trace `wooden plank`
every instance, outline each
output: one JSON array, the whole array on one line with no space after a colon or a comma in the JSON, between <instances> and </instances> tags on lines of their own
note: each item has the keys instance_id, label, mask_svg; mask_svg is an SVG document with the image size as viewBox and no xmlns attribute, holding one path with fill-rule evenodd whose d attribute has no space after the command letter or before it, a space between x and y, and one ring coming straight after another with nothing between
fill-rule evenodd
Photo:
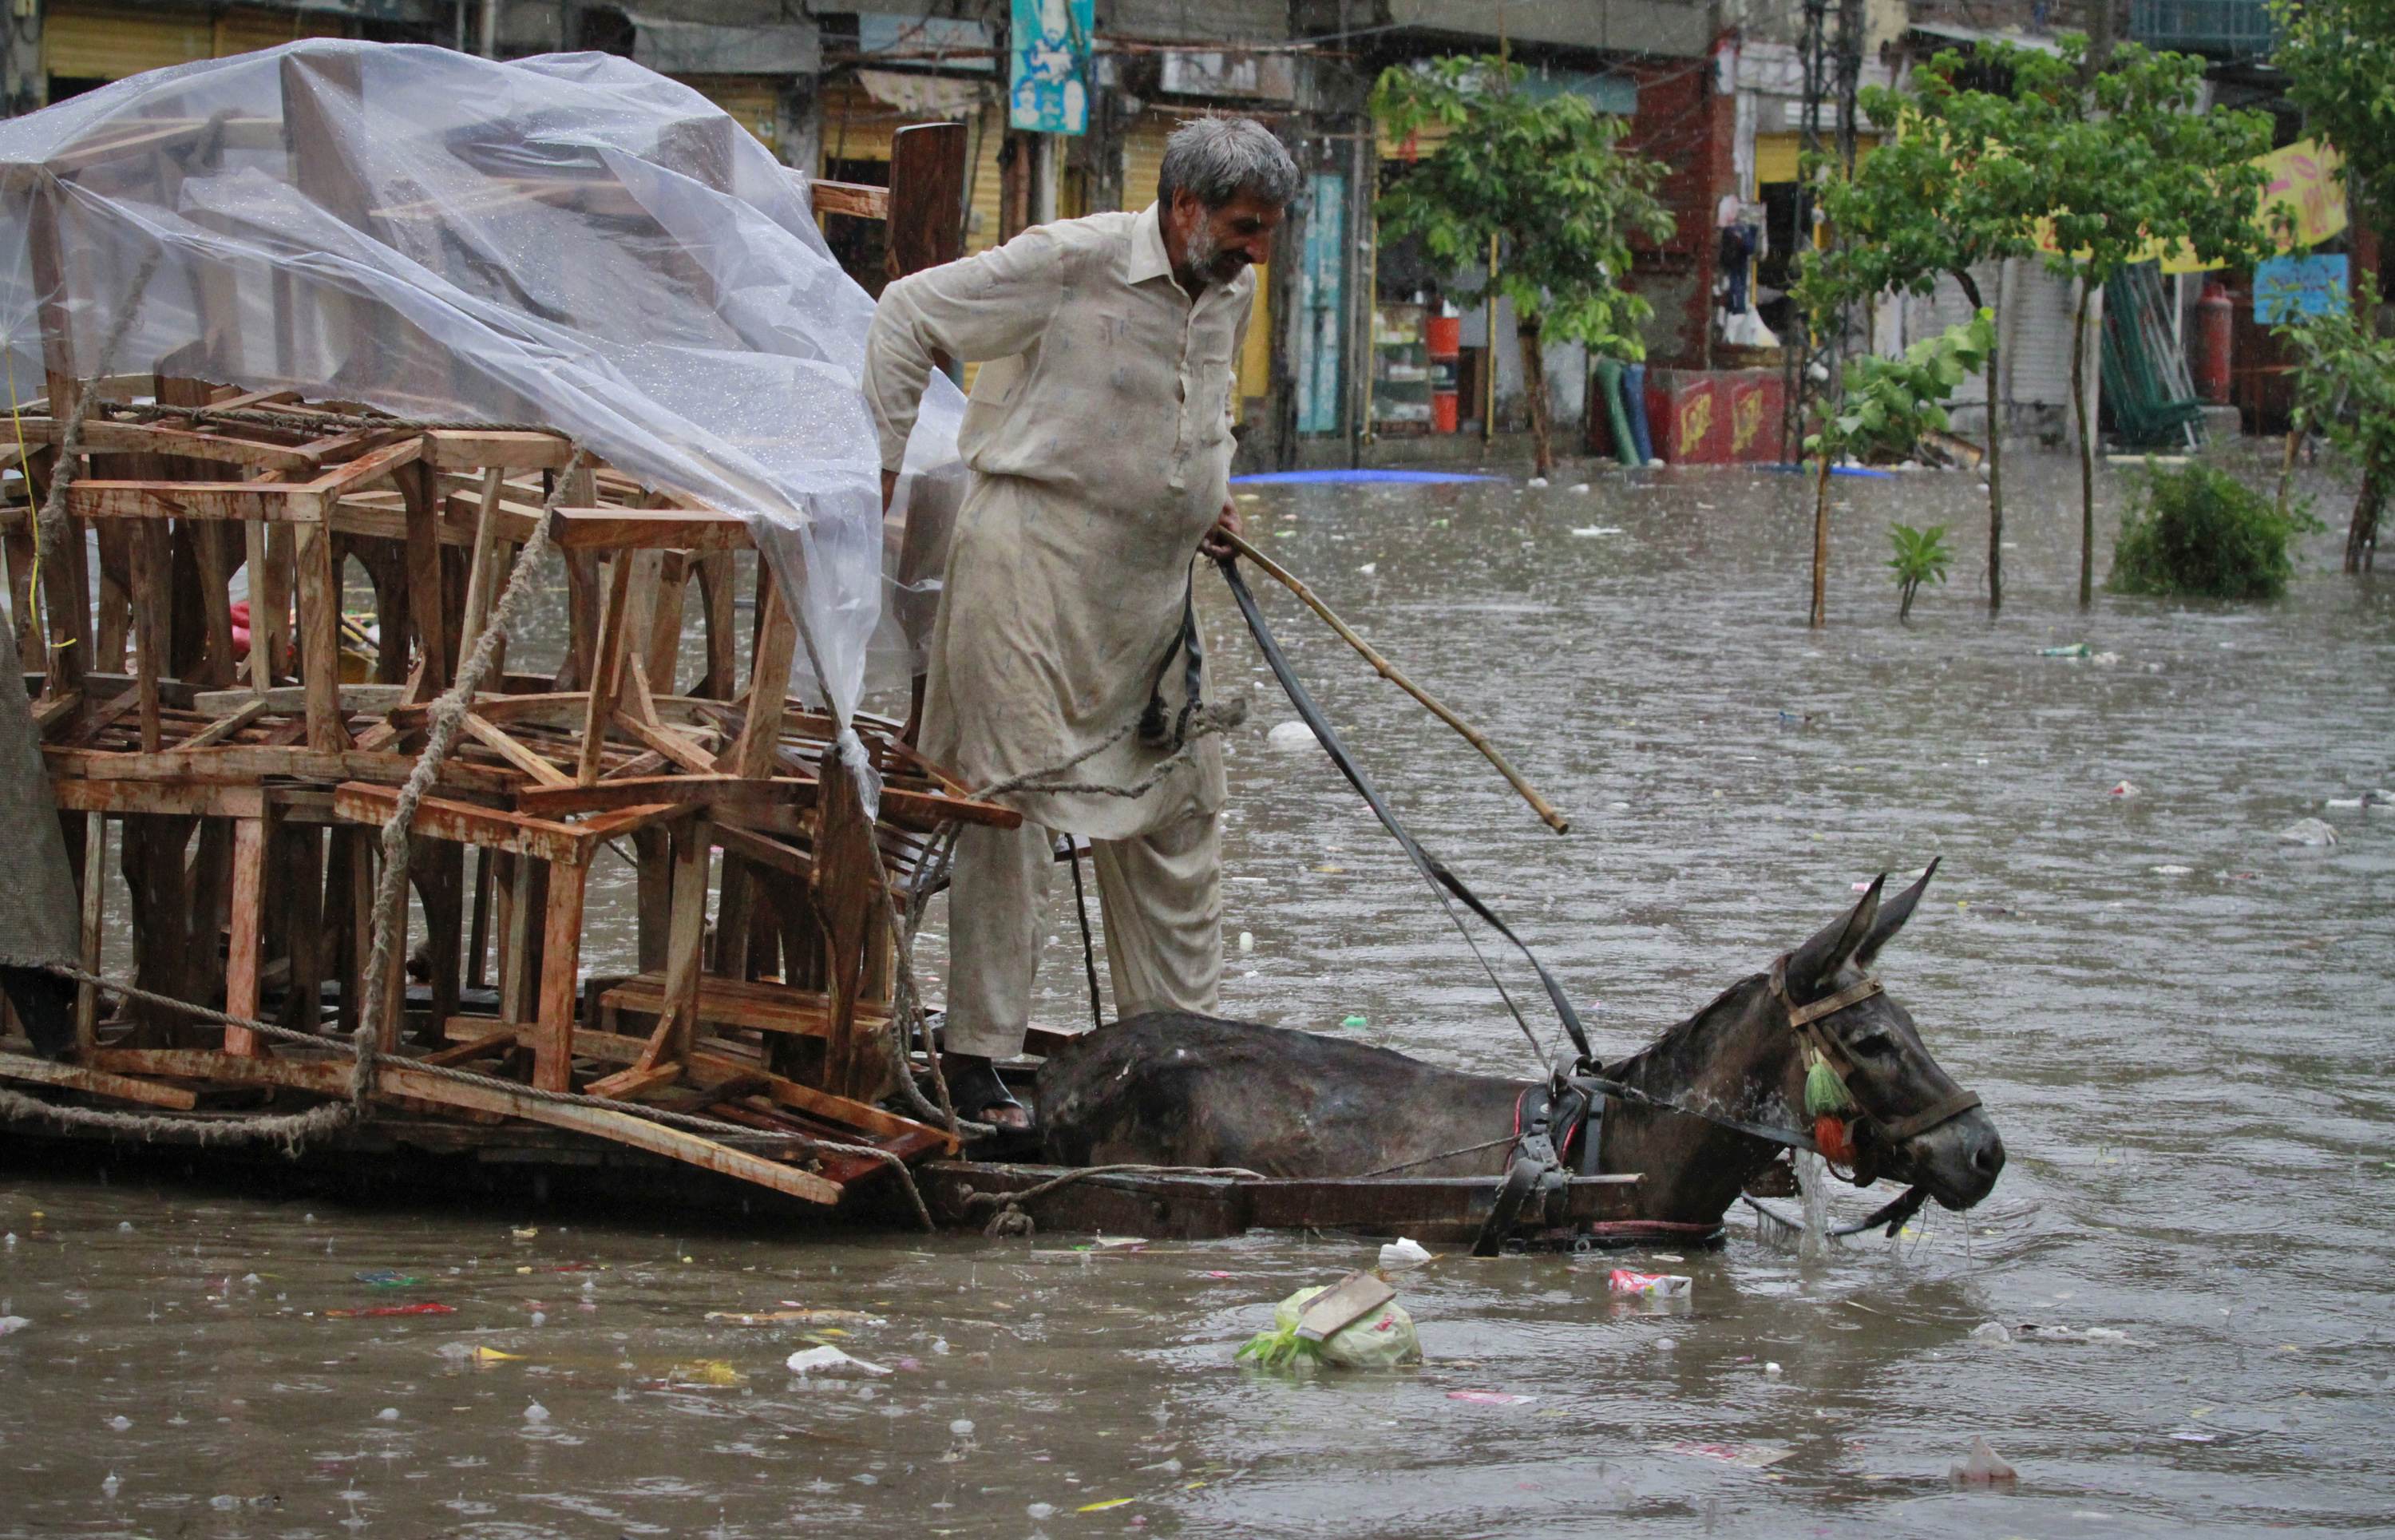
<instances>
[{"instance_id":1,"label":"wooden plank","mask_svg":"<svg viewBox=\"0 0 2395 1540\"><path fill-rule=\"evenodd\" d=\"M79 962L85 972L97 976L102 974L107 840L107 817L95 812L86 816L80 911ZM74 1022L77 1055L86 1056L96 1045L99 996L96 985L77 982Z\"/></svg>"},{"instance_id":2,"label":"wooden plank","mask_svg":"<svg viewBox=\"0 0 2395 1540\"><path fill-rule=\"evenodd\" d=\"M263 915L265 855L269 831L266 816L235 820L233 827L233 861L226 979L226 1015L255 1020L260 1009L260 928ZM254 1056L265 1051L258 1033L245 1028L226 1027L223 1051L234 1056Z\"/></svg>"},{"instance_id":3,"label":"wooden plank","mask_svg":"<svg viewBox=\"0 0 2395 1540\"><path fill-rule=\"evenodd\" d=\"M886 220L890 217L891 192L888 188L871 185L816 179L811 180L808 190L812 208L818 214L839 214L855 218Z\"/></svg>"},{"instance_id":4,"label":"wooden plank","mask_svg":"<svg viewBox=\"0 0 2395 1540\"><path fill-rule=\"evenodd\" d=\"M760 572L765 593L764 609L751 669L748 716L740 736L720 763L718 767L743 777L759 778L770 776L782 728L782 703L786 697L797 639L795 626L787 610L779 581L767 569Z\"/></svg>"},{"instance_id":5,"label":"wooden plank","mask_svg":"<svg viewBox=\"0 0 2395 1540\"><path fill-rule=\"evenodd\" d=\"M609 1109L542 1102L520 1094L454 1082L394 1058L377 1063L377 1094L511 1117L572 1131L677 1160L811 1201L828 1204L839 1200L840 1186L810 1173ZM97 1055L110 1070L182 1075L229 1083L281 1085L337 1096L346 1095L351 1067L349 1059L235 1059L207 1051L116 1050Z\"/></svg>"},{"instance_id":6,"label":"wooden plank","mask_svg":"<svg viewBox=\"0 0 2395 1540\"><path fill-rule=\"evenodd\" d=\"M321 519L325 502L309 485L259 482L224 483L90 479L73 482L67 491L69 509L75 517L198 521L257 520L280 523L307 523Z\"/></svg>"},{"instance_id":7,"label":"wooden plank","mask_svg":"<svg viewBox=\"0 0 2395 1540\"><path fill-rule=\"evenodd\" d=\"M190 709L205 716L220 717L245 710L254 702L263 701L271 712L281 713L304 711L308 701L305 685L273 686L261 691L253 688L196 691L191 697ZM336 696L343 714L379 713L401 704L407 691L404 684L355 684L340 685Z\"/></svg>"},{"instance_id":8,"label":"wooden plank","mask_svg":"<svg viewBox=\"0 0 2395 1540\"><path fill-rule=\"evenodd\" d=\"M942 1130L865 1103L853 1101L702 1049L687 1055L682 1063L700 1083L709 1083L708 1076L721 1076L721 1083L742 1079L761 1080L761 1091L776 1102L880 1138L926 1135L942 1148L952 1152L959 1143Z\"/></svg>"},{"instance_id":9,"label":"wooden plank","mask_svg":"<svg viewBox=\"0 0 2395 1540\"><path fill-rule=\"evenodd\" d=\"M132 606L135 631L137 698L139 711L139 742L143 752L157 752L163 742L158 680L171 671L171 613L169 607L173 575L166 525L141 526L132 532Z\"/></svg>"},{"instance_id":10,"label":"wooden plank","mask_svg":"<svg viewBox=\"0 0 2395 1540\"><path fill-rule=\"evenodd\" d=\"M190 1110L196 1107L196 1097L191 1091L154 1083L107 1071L83 1068L7 1053L0 1053L0 1077L79 1090L121 1100L181 1110Z\"/></svg>"},{"instance_id":11,"label":"wooden plank","mask_svg":"<svg viewBox=\"0 0 2395 1540\"><path fill-rule=\"evenodd\" d=\"M483 473L469 570L460 644L461 659L470 656L486 624L502 583L501 568L505 560L497 510L505 471L494 467Z\"/></svg>"},{"instance_id":12,"label":"wooden plank","mask_svg":"<svg viewBox=\"0 0 2395 1540\"><path fill-rule=\"evenodd\" d=\"M429 794L418 803L412 828L417 833L546 861L580 862L593 839L582 829ZM335 814L345 822L380 826L396 810L396 788L351 780L335 788Z\"/></svg>"},{"instance_id":13,"label":"wooden plank","mask_svg":"<svg viewBox=\"0 0 2395 1540\"><path fill-rule=\"evenodd\" d=\"M706 510L645 509L637 510L602 507L561 507L551 513L551 541L561 549L605 551L664 550L693 551L752 550L753 542L748 524L739 517Z\"/></svg>"},{"instance_id":14,"label":"wooden plank","mask_svg":"<svg viewBox=\"0 0 2395 1540\"><path fill-rule=\"evenodd\" d=\"M171 752L187 753L208 748L234 736L242 729L275 710L267 699L253 697L177 746Z\"/></svg>"},{"instance_id":15,"label":"wooden plank","mask_svg":"<svg viewBox=\"0 0 2395 1540\"><path fill-rule=\"evenodd\" d=\"M648 1069L664 1059L678 1060L693 1046L697 1026L697 996L702 979L702 956L712 843L706 820L695 816L673 833L673 871L668 926L667 968L661 989L663 1007L655 1031L640 1065Z\"/></svg>"},{"instance_id":16,"label":"wooden plank","mask_svg":"<svg viewBox=\"0 0 2395 1540\"><path fill-rule=\"evenodd\" d=\"M552 762L538 754L477 713L468 712L461 724L474 737L499 752L501 756L545 786L569 788L575 785L574 779Z\"/></svg>"},{"instance_id":17,"label":"wooden plank","mask_svg":"<svg viewBox=\"0 0 2395 1540\"><path fill-rule=\"evenodd\" d=\"M62 787L71 778L112 782L211 780L239 785L276 777L317 781L404 782L416 762L414 756L358 750L329 753L271 744L221 745L183 754L166 750L152 754L45 745L43 752L53 777ZM503 794L521 783L507 772L454 760L442 767L442 784L455 789ZM292 729L304 731L305 724L294 721Z\"/></svg>"},{"instance_id":18,"label":"wooden plank","mask_svg":"<svg viewBox=\"0 0 2395 1540\"><path fill-rule=\"evenodd\" d=\"M634 739L694 774L712 777L714 761L701 747L671 729L643 722L620 709L613 716L614 724Z\"/></svg>"},{"instance_id":19,"label":"wooden plank","mask_svg":"<svg viewBox=\"0 0 2395 1540\"><path fill-rule=\"evenodd\" d=\"M330 470L303 486L320 499L320 506L327 506L345 492L364 486L419 459L425 446L420 437L409 436L380 447Z\"/></svg>"},{"instance_id":20,"label":"wooden plank","mask_svg":"<svg viewBox=\"0 0 2395 1540\"><path fill-rule=\"evenodd\" d=\"M669 1062L647 1066L636 1065L588 1083L584 1088L585 1095L611 1099L636 1100L644 1093L675 1083L682 1077L681 1064Z\"/></svg>"},{"instance_id":21,"label":"wooden plank","mask_svg":"<svg viewBox=\"0 0 2395 1540\"><path fill-rule=\"evenodd\" d=\"M730 824L717 823L711 826L716 843L729 854L802 882L810 880L813 874L813 861L809 853Z\"/></svg>"},{"instance_id":22,"label":"wooden plank","mask_svg":"<svg viewBox=\"0 0 2395 1540\"><path fill-rule=\"evenodd\" d=\"M419 660L412 697L429 702L437 697L452 681L455 660L449 657L435 475L431 469L412 458L396 470L396 479L404 505L404 539L409 621L416 634Z\"/></svg>"},{"instance_id":23,"label":"wooden plank","mask_svg":"<svg viewBox=\"0 0 2395 1540\"><path fill-rule=\"evenodd\" d=\"M339 589L333 561L330 533L319 523L299 524L295 532L295 564L298 594L301 659L310 747L321 752L337 752L349 747L350 739L339 706Z\"/></svg>"},{"instance_id":24,"label":"wooden plank","mask_svg":"<svg viewBox=\"0 0 2395 1540\"><path fill-rule=\"evenodd\" d=\"M510 1025L425 1055L419 1062L429 1065L458 1065L513 1049L519 1042L518 1030ZM453 1029L462 1018L452 1017L445 1025Z\"/></svg>"},{"instance_id":25,"label":"wooden plank","mask_svg":"<svg viewBox=\"0 0 2395 1540\"><path fill-rule=\"evenodd\" d=\"M52 790L61 811L96 814L143 814L180 816L255 816L263 803L263 790L251 779L236 782L171 782L92 780L54 770Z\"/></svg>"},{"instance_id":26,"label":"wooden plank","mask_svg":"<svg viewBox=\"0 0 2395 1540\"><path fill-rule=\"evenodd\" d=\"M568 862L552 862L549 872L538 1004L538 1034L534 1045L534 1084L541 1090L570 1090L573 1041L578 1001L578 967L587 868Z\"/></svg>"},{"instance_id":27,"label":"wooden plank","mask_svg":"<svg viewBox=\"0 0 2395 1540\"><path fill-rule=\"evenodd\" d=\"M572 454L570 442L559 434L536 431L437 429L427 431L422 438L431 463L439 469L496 471L551 470L563 468Z\"/></svg>"},{"instance_id":28,"label":"wooden plank","mask_svg":"<svg viewBox=\"0 0 2395 1540\"><path fill-rule=\"evenodd\" d=\"M597 1108L543 1102L511 1093L452 1082L394 1065L385 1073L385 1084L424 1100L502 1114L574 1131L682 1162L802 1200L827 1204L839 1201L840 1185L810 1173L626 1113Z\"/></svg>"},{"instance_id":29,"label":"wooden plank","mask_svg":"<svg viewBox=\"0 0 2395 1540\"><path fill-rule=\"evenodd\" d=\"M81 440L86 452L165 455L256 468L309 471L314 468L308 457L283 445L161 424L102 420L95 414L83 426ZM28 417L20 420L24 438L30 444L56 445L62 437L63 424L55 418Z\"/></svg>"},{"instance_id":30,"label":"wooden plank","mask_svg":"<svg viewBox=\"0 0 2395 1540\"><path fill-rule=\"evenodd\" d=\"M812 1036L826 1035L830 1011L828 997L821 991L787 987L774 982L739 980L710 974L701 979L696 1006L699 1022L715 1027ZM665 1013L664 977L658 974L642 974L630 978L602 993L602 1005L647 1016ZM886 1009L868 1002L864 1013L867 1019L886 1029Z\"/></svg>"},{"instance_id":31,"label":"wooden plank","mask_svg":"<svg viewBox=\"0 0 2395 1540\"><path fill-rule=\"evenodd\" d=\"M586 714L573 783L585 787L597 783L607 738L629 655L633 564L630 553L619 551L609 564L609 580L605 591Z\"/></svg>"}]
</instances>

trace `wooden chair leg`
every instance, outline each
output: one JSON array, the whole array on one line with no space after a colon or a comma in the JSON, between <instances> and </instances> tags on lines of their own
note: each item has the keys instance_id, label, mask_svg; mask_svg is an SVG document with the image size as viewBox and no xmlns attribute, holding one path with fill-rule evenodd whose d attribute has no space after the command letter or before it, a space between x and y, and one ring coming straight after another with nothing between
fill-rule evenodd
<instances>
[{"instance_id":1,"label":"wooden chair leg","mask_svg":"<svg viewBox=\"0 0 2395 1540\"><path fill-rule=\"evenodd\" d=\"M548 893L539 977L538 1016L535 1037L534 1085L538 1089L570 1091L574 1026L578 1004L578 965L587 868L560 860L548 865Z\"/></svg>"},{"instance_id":2,"label":"wooden chair leg","mask_svg":"<svg viewBox=\"0 0 2395 1540\"><path fill-rule=\"evenodd\" d=\"M267 816L234 819L232 873L226 985L226 1014L256 1020L260 1007L261 926L266 896L264 891L270 830ZM225 1030L223 1052L236 1057L262 1056L266 1046L256 1031L229 1026Z\"/></svg>"},{"instance_id":3,"label":"wooden chair leg","mask_svg":"<svg viewBox=\"0 0 2395 1540\"><path fill-rule=\"evenodd\" d=\"M81 907L80 962L86 973L101 974L104 924L107 817L97 811L86 816ZM99 994L95 986L84 982L77 986L74 1021L77 1054L87 1055L96 1047Z\"/></svg>"}]
</instances>

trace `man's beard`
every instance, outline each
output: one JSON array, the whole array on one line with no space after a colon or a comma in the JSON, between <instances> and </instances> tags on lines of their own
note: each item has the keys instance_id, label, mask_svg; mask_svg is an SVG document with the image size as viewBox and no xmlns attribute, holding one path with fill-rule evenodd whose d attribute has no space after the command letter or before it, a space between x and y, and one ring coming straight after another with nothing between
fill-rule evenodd
<instances>
[{"instance_id":1,"label":"man's beard","mask_svg":"<svg viewBox=\"0 0 2395 1540\"><path fill-rule=\"evenodd\" d=\"M1235 281L1247 263L1245 253L1234 253L1230 261L1225 265L1224 250L1208 225L1201 223L1192 230L1187 240L1184 261L1188 271L1203 284L1226 285Z\"/></svg>"}]
</instances>

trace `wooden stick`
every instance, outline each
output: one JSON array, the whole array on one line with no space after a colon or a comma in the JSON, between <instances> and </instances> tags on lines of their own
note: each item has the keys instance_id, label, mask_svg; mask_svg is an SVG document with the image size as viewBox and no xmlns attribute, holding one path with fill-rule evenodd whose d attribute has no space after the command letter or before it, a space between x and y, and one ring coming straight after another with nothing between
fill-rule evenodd
<instances>
[{"instance_id":1,"label":"wooden stick","mask_svg":"<svg viewBox=\"0 0 2395 1540\"><path fill-rule=\"evenodd\" d=\"M1475 747L1503 777L1542 819L1558 833L1568 832L1569 822L1530 786L1480 731L1469 724L1393 666L1327 605L1305 584L1241 537L1225 533L1223 537L1243 557L1294 593L1370 664L1381 676L1398 685Z\"/></svg>"}]
</instances>

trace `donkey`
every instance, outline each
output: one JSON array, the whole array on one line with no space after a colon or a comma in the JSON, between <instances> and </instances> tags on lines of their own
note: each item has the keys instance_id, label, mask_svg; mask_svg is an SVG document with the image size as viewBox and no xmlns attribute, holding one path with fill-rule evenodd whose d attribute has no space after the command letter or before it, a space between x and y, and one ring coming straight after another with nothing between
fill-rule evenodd
<instances>
[{"instance_id":1,"label":"donkey","mask_svg":"<svg viewBox=\"0 0 2395 1540\"><path fill-rule=\"evenodd\" d=\"M1047 1060L1036 1082L1048 1159L1068 1165L1142 1163L1245 1168L1268 1176L1359 1176L1403 1165L1408 1175L1474 1175L1506 1172L1519 1109L1540 1083L1438 1069L1389 1050L1295 1031L1179 1013L1149 1013L1087 1034ZM1766 972L1745 978L1608 1074L1650 1098L1767 1127L1803 1131L1807 1038L1838 1071L1861 1114L1853 1124L1854 1181L1862 1187L1883 1177L1912 1184L1950 1209L1968 1209L1991 1191L2005 1159L1993 1122L1929 1055L1909 1013L1869 981L1864 971L1912 914L1936 868L1883 905L1884 873L1851 909ZM1780 1151L1774 1142L1685 1113L1617 1098L1604 1109L1598 1171L1643 1174L1631 1206L1635 1219L1710 1228Z\"/></svg>"}]
</instances>

